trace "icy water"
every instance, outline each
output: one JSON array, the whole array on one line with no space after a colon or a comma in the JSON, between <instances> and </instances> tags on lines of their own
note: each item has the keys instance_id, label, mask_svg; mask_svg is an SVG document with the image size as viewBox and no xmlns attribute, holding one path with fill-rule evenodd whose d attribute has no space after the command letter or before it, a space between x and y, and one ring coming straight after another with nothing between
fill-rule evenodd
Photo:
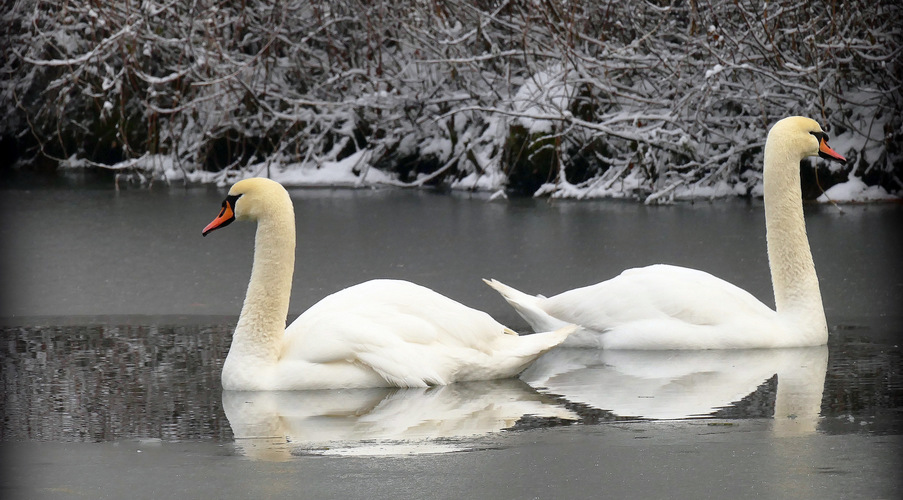
<instances>
[{"instance_id":1,"label":"icy water","mask_svg":"<svg viewBox=\"0 0 903 500\"><path fill-rule=\"evenodd\" d=\"M168 490L159 482L178 468L182 491L203 491L194 480L227 496L242 496L247 483L290 493L298 480L308 485L310 498L350 495L452 498L463 493L507 498L595 495L600 488L622 497L689 496L897 497L903 424L903 278L900 264L903 209L900 205L807 206L807 223L830 329L828 347L780 350L640 353L558 349L545 356L518 379L423 389L383 389L254 394L222 392L219 377L250 272L254 226L238 223L202 239L199 232L217 213L225 191L212 188L113 191L85 189L2 190L2 264L0 444L5 463L4 497L132 496L153 498ZM723 201L650 208L630 202L488 201L487 196L388 190L292 190L298 224L297 260L290 313L292 318L323 296L367 279L386 277L412 280L487 312L518 331L527 326L480 278L494 277L528 292L551 294L611 277L625 268L661 262L700 268L737 284L771 304L761 201ZM138 466L150 472L148 489L137 494L120 475ZM484 470L501 461L509 465L490 480ZM427 490L410 489L412 479L425 483ZM281 470L253 464L286 463Z\"/></svg>"}]
</instances>

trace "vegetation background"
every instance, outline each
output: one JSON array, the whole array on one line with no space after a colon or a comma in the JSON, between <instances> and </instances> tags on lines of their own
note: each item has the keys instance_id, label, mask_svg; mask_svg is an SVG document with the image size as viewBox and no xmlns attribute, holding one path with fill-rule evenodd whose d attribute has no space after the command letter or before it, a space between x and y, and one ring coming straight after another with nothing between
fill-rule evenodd
<instances>
[{"instance_id":1,"label":"vegetation background","mask_svg":"<svg viewBox=\"0 0 903 500\"><path fill-rule=\"evenodd\" d=\"M853 176L896 193L903 189L902 4L894 0L805 1L711 0L333 0L322 2L291 0L17 0L1 16L6 46L0 94L3 169L109 168L141 180L180 180L228 183L240 176L288 172L340 170L357 184L429 185L575 197L631 197L653 202L691 195L756 195L761 185L761 157L766 129L777 119L792 114L812 116L829 128L833 147L853 161L845 168L819 171L823 188ZM804 179L808 197L819 193L814 184Z\"/></svg>"}]
</instances>

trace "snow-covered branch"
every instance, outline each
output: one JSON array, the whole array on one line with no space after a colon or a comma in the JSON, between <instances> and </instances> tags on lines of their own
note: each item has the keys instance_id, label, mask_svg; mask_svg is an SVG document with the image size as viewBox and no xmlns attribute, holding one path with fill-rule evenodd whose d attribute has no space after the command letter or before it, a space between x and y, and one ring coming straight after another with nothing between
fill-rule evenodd
<instances>
[{"instance_id":1,"label":"snow-covered branch","mask_svg":"<svg viewBox=\"0 0 903 500\"><path fill-rule=\"evenodd\" d=\"M900 20L903 10L898 2L857 0L829 6L792 0L717 2L703 0L449 1L282 0L110 1L101 9L94 0L19 0L3 17L10 45L0 84L0 100L9 118L0 127L4 140L16 141L23 163L65 160L68 165L108 165L122 172L139 170L146 179L198 178L226 183L237 177L265 172L303 182L380 183L408 186L443 184L466 189L499 189L571 197L618 196L660 202L682 197L758 193L763 135L770 124L789 113L813 116L830 128L834 147L852 159L856 175L890 190L903 189L903 112ZM847 172L825 171L822 179L845 180Z\"/></svg>"}]
</instances>

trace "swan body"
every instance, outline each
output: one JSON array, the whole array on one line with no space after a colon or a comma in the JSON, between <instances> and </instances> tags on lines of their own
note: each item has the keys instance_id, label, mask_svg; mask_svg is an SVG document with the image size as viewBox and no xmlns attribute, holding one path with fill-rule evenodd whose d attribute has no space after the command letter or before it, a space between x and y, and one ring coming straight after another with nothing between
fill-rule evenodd
<instances>
[{"instance_id":1,"label":"swan body","mask_svg":"<svg viewBox=\"0 0 903 500\"><path fill-rule=\"evenodd\" d=\"M764 155L764 193L767 247L776 304L776 311L740 288L705 272L671 265L659 265L627 270L610 280L550 297L531 296L494 280L485 281L503 296L534 329L548 329L570 324L580 325L579 329L564 345L616 349L718 349L796 347L822 345L827 342L828 332L817 277L805 229L798 165L803 158L817 155L843 162L844 158L827 146L827 137L816 121L803 117L789 117L777 122L768 133Z\"/></svg>"},{"instance_id":2,"label":"swan body","mask_svg":"<svg viewBox=\"0 0 903 500\"><path fill-rule=\"evenodd\" d=\"M240 181L231 188L219 216L204 229L204 235L237 220L256 220L258 224L255 240L254 261L247 293L221 376L224 390L286 390L382 387L420 387L465 381L514 377L539 355L564 341L576 326L521 337L483 312L474 310L427 288L406 281L374 280L353 286L322 299L285 328L294 267L295 245L295 222L292 202L286 190L274 180L257 178Z\"/></svg>"}]
</instances>

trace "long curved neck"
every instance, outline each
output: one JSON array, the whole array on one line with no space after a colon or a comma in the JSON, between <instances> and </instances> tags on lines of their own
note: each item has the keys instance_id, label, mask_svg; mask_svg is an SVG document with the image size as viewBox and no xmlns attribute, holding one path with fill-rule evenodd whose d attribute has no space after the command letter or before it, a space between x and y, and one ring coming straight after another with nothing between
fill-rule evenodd
<instances>
[{"instance_id":1,"label":"long curved neck","mask_svg":"<svg viewBox=\"0 0 903 500\"><path fill-rule=\"evenodd\" d=\"M765 147L764 192L768 255L775 297L776 309L779 315L792 320L809 331L827 331L819 285L805 227L799 173L800 157L788 151Z\"/></svg>"},{"instance_id":2,"label":"long curved neck","mask_svg":"<svg viewBox=\"0 0 903 500\"><path fill-rule=\"evenodd\" d=\"M289 303L294 266L295 246L295 228L293 211L288 209L287 213L278 213L259 220L256 234L254 257L250 281L238 323L236 327L229 353L240 358L251 357L263 362L275 362L280 355Z\"/></svg>"}]
</instances>

